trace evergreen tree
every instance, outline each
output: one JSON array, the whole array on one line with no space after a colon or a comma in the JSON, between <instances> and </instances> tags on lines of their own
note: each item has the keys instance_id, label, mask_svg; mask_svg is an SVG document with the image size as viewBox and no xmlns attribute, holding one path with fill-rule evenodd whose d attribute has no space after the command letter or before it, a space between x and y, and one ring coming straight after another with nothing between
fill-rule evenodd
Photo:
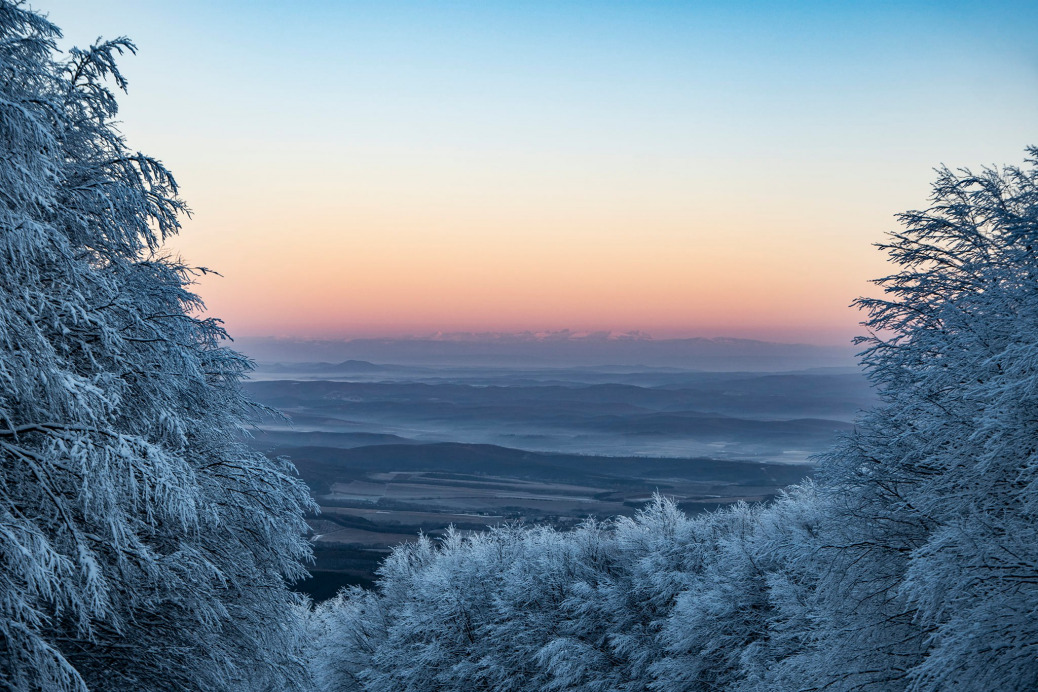
<instances>
[{"instance_id":1,"label":"evergreen tree","mask_svg":"<svg viewBox=\"0 0 1038 692\"><path fill-rule=\"evenodd\" d=\"M111 86L126 88L115 58L135 46L124 38L61 55L54 46L59 29L18 2L0 1L0 419L0 687L21 690L153 690L287 689L307 681L298 650L299 603L284 582L302 576L308 555L302 513L312 501L289 465L250 452L237 440L255 409L238 386L250 363L220 343L226 336L216 320L197 317L201 303L189 290L194 270L162 252L163 239L177 232L184 209L174 179L158 160L129 150L113 123L117 107Z\"/></svg>"}]
</instances>

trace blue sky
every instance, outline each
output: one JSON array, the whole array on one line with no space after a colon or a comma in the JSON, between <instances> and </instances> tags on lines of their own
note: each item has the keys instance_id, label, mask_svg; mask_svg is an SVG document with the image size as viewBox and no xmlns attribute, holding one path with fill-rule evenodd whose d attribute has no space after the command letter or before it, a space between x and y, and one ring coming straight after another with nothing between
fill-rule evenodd
<instances>
[{"instance_id":1,"label":"blue sky","mask_svg":"<svg viewBox=\"0 0 1038 692\"><path fill-rule=\"evenodd\" d=\"M1019 162L1038 121L1038 3L368 2L89 3L39 2L75 44L125 33L138 42L140 55L122 61L132 85L121 112L131 144L168 162L196 213L176 246L192 261L219 269L226 277L199 286L211 309L238 333L335 335L417 333L440 329L637 328L660 334L719 335L838 342L856 333L858 316L845 306L885 270L882 256L869 247L893 227L893 213L925 205L933 167Z\"/></svg>"}]
</instances>

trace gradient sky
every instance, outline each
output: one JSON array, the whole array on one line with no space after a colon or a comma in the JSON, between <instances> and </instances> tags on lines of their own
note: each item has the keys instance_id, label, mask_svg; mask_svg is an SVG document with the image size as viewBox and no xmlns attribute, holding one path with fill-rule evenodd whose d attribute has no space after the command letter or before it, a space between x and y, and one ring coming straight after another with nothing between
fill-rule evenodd
<instances>
[{"instance_id":1,"label":"gradient sky","mask_svg":"<svg viewBox=\"0 0 1038 692\"><path fill-rule=\"evenodd\" d=\"M1038 2L200 2L43 0L34 4L65 31L67 45L128 34L141 50L121 63L131 83L120 112L130 144L167 162L195 213L173 246L189 261L223 273L197 287L213 315L223 318L233 335L359 336L494 330L644 330L656 336L741 336L783 341L842 343L861 330L849 303L887 270L882 254L870 246L895 226L895 212L925 206L934 165L969 166L1022 161L1024 146L1038 142Z\"/></svg>"}]
</instances>

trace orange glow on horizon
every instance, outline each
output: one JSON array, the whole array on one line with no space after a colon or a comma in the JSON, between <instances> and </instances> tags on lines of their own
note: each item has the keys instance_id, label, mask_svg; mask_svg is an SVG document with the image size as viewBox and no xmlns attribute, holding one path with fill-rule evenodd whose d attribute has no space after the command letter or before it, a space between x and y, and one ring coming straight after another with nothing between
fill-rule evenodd
<instances>
[{"instance_id":1,"label":"orange glow on horizon","mask_svg":"<svg viewBox=\"0 0 1038 692\"><path fill-rule=\"evenodd\" d=\"M892 271L872 245L897 227L894 213L926 207L934 168L1016 163L1033 138L1038 109L1032 32L1035 3L961 3L952 11L938 3L832 3L796 9L789 3L320 3L252 3L246 13L236 3L47 0L68 47L89 45L97 36L131 36L141 51L119 61L131 87L119 100L119 119L130 146L160 159L174 172L194 216L169 246L186 259L224 274L203 279L197 290L233 335L363 336L425 334L441 331L640 330L662 336L740 336L773 340L842 344L861 331L853 299L876 292L868 281Z\"/></svg>"},{"instance_id":2,"label":"orange glow on horizon","mask_svg":"<svg viewBox=\"0 0 1038 692\"><path fill-rule=\"evenodd\" d=\"M660 203L639 215L603 197L581 217L561 205L521 217L466 206L461 199L435 216L385 205L367 209L303 202L310 214L289 219L261 207L245 218L219 206L203 207L175 245L189 260L205 253L208 264L225 276L203 279L198 288L212 314L226 319L232 335L333 337L392 336L461 331L644 331L657 338L676 336L741 336L770 340L844 344L858 332L859 315L847 304L870 288L863 278L883 271L883 256L868 251L864 228L853 228L845 235L829 233L825 211L788 209L781 215L771 205L745 206L740 213L720 215ZM239 248L219 240L227 225L248 233L251 242ZM863 240L854 250L850 240Z\"/></svg>"}]
</instances>

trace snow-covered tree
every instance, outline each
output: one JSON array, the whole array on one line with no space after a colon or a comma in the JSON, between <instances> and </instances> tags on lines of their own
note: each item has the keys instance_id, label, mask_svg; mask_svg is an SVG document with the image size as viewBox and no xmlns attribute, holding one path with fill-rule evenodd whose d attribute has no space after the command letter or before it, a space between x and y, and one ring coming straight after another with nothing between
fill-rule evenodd
<instances>
[{"instance_id":1,"label":"snow-covered tree","mask_svg":"<svg viewBox=\"0 0 1038 692\"><path fill-rule=\"evenodd\" d=\"M908 413L919 421L908 431L930 453L916 471L918 485L907 499L930 527L926 542L914 550L900 591L926 633L927 657L908 676L911 689L934 690L956 685L978 688L1038 688L1038 461L1038 235L1038 149L1031 148L1026 166L972 173L943 171L935 187L935 206L926 213L905 215L907 233L890 245L891 258L905 270L883 282L895 300L868 302L876 329L895 329L912 335L910 339L874 341L869 357L889 388L909 387L914 399Z\"/></svg>"},{"instance_id":2,"label":"snow-covered tree","mask_svg":"<svg viewBox=\"0 0 1038 692\"><path fill-rule=\"evenodd\" d=\"M0 1L0 329L0 687L21 690L152 690L287 689L307 681L299 650L299 604L284 582L301 576L308 551L301 512L310 505L309 495L288 465L251 452L238 441L254 409L238 386L250 363L220 343L225 336L217 320L198 318L199 300L189 290L194 270L161 252L163 239L177 232L184 207L173 178L158 160L130 150L113 124L117 102L111 87L126 88L115 59L134 45L120 38L63 55L54 46L59 29L18 2Z\"/></svg>"},{"instance_id":3,"label":"snow-covered tree","mask_svg":"<svg viewBox=\"0 0 1038 692\"><path fill-rule=\"evenodd\" d=\"M438 545L425 538L396 549L381 568L378 593L354 589L319 607L314 615L313 663L319 689L332 691L447 690L586 690L707 689L720 679L738 680L739 651L762 637L766 610L748 612L749 623L716 614L708 623L695 622L697 635L714 643L708 653L687 650L687 619L671 625L679 599L710 595L715 583L710 575L743 568L725 561L732 556L725 548L756 524L760 510L744 507L695 518L687 517L671 502L659 497L633 518L601 523L590 521L567 533L543 527L506 526L469 536L451 533ZM655 664L674 651L670 667ZM685 675L691 661L702 675ZM735 589L717 589L721 600ZM767 592L762 579L757 594ZM730 652L715 652L730 643Z\"/></svg>"},{"instance_id":4,"label":"snow-covered tree","mask_svg":"<svg viewBox=\"0 0 1038 692\"><path fill-rule=\"evenodd\" d=\"M820 657L835 657L849 688L934 690L945 689L1034 689L1038 682L1038 416L1038 150L1030 149L1027 165L975 173L942 169L934 186L931 209L901 215L904 228L884 246L899 271L878 281L887 297L859 301L870 313L864 361L885 403L861 422L857 434L829 454L822 477L835 506L831 544L839 578L822 583L821 595L838 619L819 641Z\"/></svg>"},{"instance_id":5,"label":"snow-covered tree","mask_svg":"<svg viewBox=\"0 0 1038 692\"><path fill-rule=\"evenodd\" d=\"M766 645L771 607L768 590L768 574L772 565L766 552L760 550L754 539L759 531L761 508L740 505L697 522L714 528L713 536L701 544L700 550L707 553L701 569L689 573L689 584L678 596L668 615L660 639L668 655L659 657L652 667L655 678L653 688L663 690L691 690L736 689L745 679L763 653L757 650Z\"/></svg>"}]
</instances>

